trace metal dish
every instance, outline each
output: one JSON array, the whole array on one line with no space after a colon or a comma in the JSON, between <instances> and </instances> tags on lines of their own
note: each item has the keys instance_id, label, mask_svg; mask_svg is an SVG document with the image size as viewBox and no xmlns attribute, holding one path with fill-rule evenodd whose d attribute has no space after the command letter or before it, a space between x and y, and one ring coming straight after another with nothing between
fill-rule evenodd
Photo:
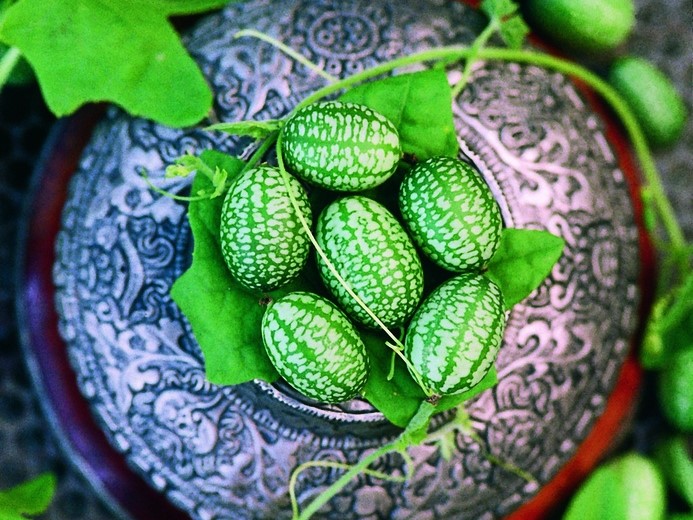
<instances>
[{"instance_id":1,"label":"metal dish","mask_svg":"<svg viewBox=\"0 0 693 520\"><path fill-rule=\"evenodd\" d=\"M452 459L446 461L430 446L411 450L417 468L408 484L385 483L366 477L357 479L322 511L325 518L499 518L518 511L554 482L593 431L619 381L637 325L641 271L638 228L626 176L611 131L582 92L566 78L531 66L489 65L476 71L473 83L454 104L460 149L481 169L502 206L507 226L548 229L566 238L567 250L547 281L511 313L498 364L499 384L467 404L484 448L460 433ZM109 110L94 132L70 184L57 241L54 277L59 325L81 390L106 437L148 484L194 518L289 518L287 485L292 468L306 460L325 459L351 462L397 433L395 429L360 401L337 408L301 400L281 386L254 383L220 388L205 381L202 355L183 316L167 295L171 285L190 263L191 241L184 206L152 192L137 171L145 167L155 177L182 152L213 147L237 154L246 153L247 142L214 136L197 129L173 130ZM323 81L266 44L232 37L239 28L253 28L276 36L337 76L395 57L437 45L470 42L482 24L479 14L461 4L446 2L256 0L234 5L205 19L188 34L187 44L215 89L215 117L226 121L280 117ZM336 477L336 470L315 470L299 480L298 497L305 500ZM530 484L484 459L484 449L534 475L539 484ZM395 457L381 461L378 470L402 473L404 462ZM185 190L181 181L170 181L166 190Z\"/></svg>"}]
</instances>

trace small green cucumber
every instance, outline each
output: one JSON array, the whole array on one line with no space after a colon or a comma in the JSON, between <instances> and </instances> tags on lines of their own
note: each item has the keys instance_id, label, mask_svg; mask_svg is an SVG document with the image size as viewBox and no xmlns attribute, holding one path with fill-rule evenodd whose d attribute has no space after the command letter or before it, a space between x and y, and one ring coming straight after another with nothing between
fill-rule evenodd
<instances>
[{"instance_id":1,"label":"small green cucumber","mask_svg":"<svg viewBox=\"0 0 693 520\"><path fill-rule=\"evenodd\" d=\"M572 497L561 520L608 519L635 520L664 520L666 516L667 491L662 473L652 459L633 450L603 463L592 472Z\"/></svg>"},{"instance_id":2,"label":"small green cucumber","mask_svg":"<svg viewBox=\"0 0 693 520\"><path fill-rule=\"evenodd\" d=\"M635 9L633 0L527 0L522 5L523 13L532 28L570 50L590 54L598 54L613 50L627 39L635 23Z\"/></svg>"},{"instance_id":3,"label":"small green cucumber","mask_svg":"<svg viewBox=\"0 0 693 520\"><path fill-rule=\"evenodd\" d=\"M326 403L337 403L353 398L359 393L365 384L369 371L369 362L363 342L349 319L330 301L313 293L303 292L294 292L286 295L270 305L263 316L261 327L264 347L277 372L293 387L307 397Z\"/></svg>"},{"instance_id":4,"label":"small green cucumber","mask_svg":"<svg viewBox=\"0 0 693 520\"><path fill-rule=\"evenodd\" d=\"M339 191L361 191L375 187L389 178L395 171L401 156L399 137L395 125L380 114L363 105L358 104L327 101L312 104L299 110L288 119L282 130L281 140L283 157L288 168L299 177L306 181L330 190Z\"/></svg>"},{"instance_id":5,"label":"small green cucumber","mask_svg":"<svg viewBox=\"0 0 693 520\"><path fill-rule=\"evenodd\" d=\"M298 214L291 203L286 185L279 169L268 166L259 166L248 170L237 178L227 193L222 206L220 226L220 241L223 256L232 275L240 284L251 290L267 292L287 284L297 276L305 265L310 249L309 239L301 225ZM311 208L305 191L298 180L290 176L290 185L306 222L310 225L312 221Z\"/></svg>"},{"instance_id":6,"label":"small green cucumber","mask_svg":"<svg viewBox=\"0 0 693 520\"><path fill-rule=\"evenodd\" d=\"M619 59L611 66L608 76L609 83L618 91L628 104L636 117L650 144L657 147L665 147L675 142L679 137L685 124L687 117L686 107L681 97L668 77L654 65L643 58L631 56L626 56Z\"/></svg>"},{"instance_id":7,"label":"small green cucumber","mask_svg":"<svg viewBox=\"0 0 693 520\"><path fill-rule=\"evenodd\" d=\"M477 170L469 164L454 158L444 157L435 157L419 163L407 173L400 187L399 204L403 220L414 241L435 264L454 272L478 270L485 268L498 248L502 229L502 218L499 207L490 190Z\"/></svg>"},{"instance_id":8,"label":"small green cucumber","mask_svg":"<svg viewBox=\"0 0 693 520\"><path fill-rule=\"evenodd\" d=\"M345 281L378 318L389 327L399 327L416 309L423 291L423 269L413 244L402 227L392 214L381 204L367 197L356 195L338 199L325 208L318 219L316 227L316 240L328 259ZM357 321L369 327L377 327L377 323L366 312L347 292L319 255L317 261L322 280L348 315Z\"/></svg>"},{"instance_id":9,"label":"small green cucumber","mask_svg":"<svg viewBox=\"0 0 693 520\"><path fill-rule=\"evenodd\" d=\"M494 363L502 341L506 317L503 297L497 285L485 276L474 273L465 273L448 280L431 293L416 312L410 323L405 336L404 353L421 377L424 384L439 395L457 394L468 390L480 382Z\"/></svg>"}]
</instances>

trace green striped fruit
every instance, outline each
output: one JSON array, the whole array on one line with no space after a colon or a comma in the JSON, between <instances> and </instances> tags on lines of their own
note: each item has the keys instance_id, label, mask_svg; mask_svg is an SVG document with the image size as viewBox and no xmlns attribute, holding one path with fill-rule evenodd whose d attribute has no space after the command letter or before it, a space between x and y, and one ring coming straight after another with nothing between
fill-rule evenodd
<instances>
[{"instance_id":1,"label":"green striped fruit","mask_svg":"<svg viewBox=\"0 0 693 520\"><path fill-rule=\"evenodd\" d=\"M246 288L266 292L280 287L290 282L300 273L306 262L310 248L309 238L302 228L298 214L291 203L288 190L279 170L269 166L260 166L247 171L237 178L227 193L222 206L220 228L220 238L222 254L233 277ZM294 177L289 177L291 188L306 222L310 225L312 217L309 201L301 184Z\"/></svg>"},{"instance_id":2,"label":"green striped fruit","mask_svg":"<svg viewBox=\"0 0 693 520\"><path fill-rule=\"evenodd\" d=\"M501 292L496 284L484 276L476 273L465 273L448 280L431 293L412 318L405 337L404 352L412 365L421 376L424 384L439 395L457 394L468 390L480 382L494 362L501 343L505 326L505 308Z\"/></svg>"},{"instance_id":3,"label":"green striped fruit","mask_svg":"<svg viewBox=\"0 0 693 520\"><path fill-rule=\"evenodd\" d=\"M363 105L329 101L316 103L299 110L289 118L282 130L282 154L288 168L302 179L327 189L337 191L362 191L380 185L393 174L401 156L400 142L396 127L385 117Z\"/></svg>"},{"instance_id":4,"label":"green striped fruit","mask_svg":"<svg viewBox=\"0 0 693 520\"><path fill-rule=\"evenodd\" d=\"M366 197L356 195L338 199L325 208L318 219L316 230L316 239L322 250L344 280L386 326L398 327L414 312L423 292L423 272L421 264L413 244L400 224L386 208L377 202ZM368 327L377 327L377 323L347 292L319 255L318 266L322 280L348 315Z\"/></svg>"},{"instance_id":5,"label":"green striped fruit","mask_svg":"<svg viewBox=\"0 0 693 520\"><path fill-rule=\"evenodd\" d=\"M523 0L522 5L523 13L532 28L569 50L577 52L598 55L614 50L627 39L635 24L635 11L634 0Z\"/></svg>"},{"instance_id":6,"label":"green striped fruit","mask_svg":"<svg viewBox=\"0 0 693 520\"><path fill-rule=\"evenodd\" d=\"M403 219L413 239L430 259L439 266L454 272L461 272L484 269L498 248L502 229L502 220L500 209L489 188L475 168L457 159L446 157L434 157L418 164L407 173L400 187L399 204Z\"/></svg>"},{"instance_id":7,"label":"green striped fruit","mask_svg":"<svg viewBox=\"0 0 693 520\"><path fill-rule=\"evenodd\" d=\"M262 337L266 352L277 371L289 384L307 397L329 403L336 403L355 397L365 385L369 370L369 362L363 342L349 319L329 300L309 292L294 292L286 295L269 306L262 318Z\"/></svg>"},{"instance_id":8,"label":"green striped fruit","mask_svg":"<svg viewBox=\"0 0 693 520\"><path fill-rule=\"evenodd\" d=\"M651 145L658 147L665 147L676 142L685 126L687 118L687 110L683 99L670 79L652 63L643 58L634 56L624 56L613 63L609 71L608 78L609 82L629 105Z\"/></svg>"}]
</instances>

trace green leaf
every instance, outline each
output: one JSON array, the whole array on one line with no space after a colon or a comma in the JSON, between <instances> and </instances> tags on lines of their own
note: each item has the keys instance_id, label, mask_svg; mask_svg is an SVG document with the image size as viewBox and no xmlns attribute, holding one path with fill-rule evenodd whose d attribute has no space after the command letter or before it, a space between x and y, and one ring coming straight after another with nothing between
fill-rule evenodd
<instances>
[{"instance_id":1,"label":"green leaf","mask_svg":"<svg viewBox=\"0 0 693 520\"><path fill-rule=\"evenodd\" d=\"M571 500L563 520L580 520L598 518L613 520L660 520L664 519L666 498L663 479L656 465L648 459L635 453L630 453L602 466L593 472Z\"/></svg>"},{"instance_id":2,"label":"green leaf","mask_svg":"<svg viewBox=\"0 0 693 520\"><path fill-rule=\"evenodd\" d=\"M362 395L391 422L396 425L405 428L416 414L422 404L427 397L411 376L403 362L397 358L393 377L388 380L393 352L385 343L385 338L377 332L368 330L361 330L361 336L366 346L370 360L371 370ZM497 374L494 366L478 385L466 392L441 398L436 405L436 412L444 411L458 406L465 401L495 385L497 381Z\"/></svg>"},{"instance_id":3,"label":"green leaf","mask_svg":"<svg viewBox=\"0 0 693 520\"><path fill-rule=\"evenodd\" d=\"M509 18L502 23L499 30L501 37L509 48L516 49L521 48L526 38L530 31L528 26L525 22L518 14Z\"/></svg>"},{"instance_id":4,"label":"green leaf","mask_svg":"<svg viewBox=\"0 0 693 520\"><path fill-rule=\"evenodd\" d=\"M489 17L492 24L496 24L501 37L509 48L520 48L529 32L529 28L522 17L518 12L519 8L517 4L511 0L483 0L479 8Z\"/></svg>"},{"instance_id":5,"label":"green leaf","mask_svg":"<svg viewBox=\"0 0 693 520\"><path fill-rule=\"evenodd\" d=\"M0 505L0 519L5 520L27 520L28 517L16 512L9 509L4 509L2 505Z\"/></svg>"},{"instance_id":6,"label":"green leaf","mask_svg":"<svg viewBox=\"0 0 693 520\"><path fill-rule=\"evenodd\" d=\"M451 92L445 71L440 69L433 69L419 72L388 77L360 85L348 91L340 97L341 101L363 104L380 113L393 122L399 131L401 144L404 152L422 160L435 156L445 156L456 157L459 149L453 120Z\"/></svg>"},{"instance_id":7,"label":"green leaf","mask_svg":"<svg viewBox=\"0 0 693 520\"><path fill-rule=\"evenodd\" d=\"M171 295L189 321L204 356L207 379L212 383L230 385L256 379L271 381L276 379L277 375L263 348L260 330L260 323L265 307L259 303L263 295L250 293L233 280L224 261L219 244L219 226L223 197L190 202L188 216L194 240L192 265L172 286ZM207 161L210 168L224 169L232 176L237 175L244 166L244 162L228 156L221 162L219 154L203 154L202 158ZM194 194L200 189L211 190L211 182L203 175L196 175L192 189Z\"/></svg>"},{"instance_id":8,"label":"green leaf","mask_svg":"<svg viewBox=\"0 0 693 520\"><path fill-rule=\"evenodd\" d=\"M501 289L508 309L522 300L538 287L549 274L562 253L565 243L563 239L546 231L506 228L503 232L499 249L491 260L486 275L497 283Z\"/></svg>"},{"instance_id":9,"label":"green leaf","mask_svg":"<svg viewBox=\"0 0 693 520\"><path fill-rule=\"evenodd\" d=\"M378 333L364 330L360 333L369 354L371 370L362 395L391 422L396 425L404 428L414 416L426 396L410 375L405 365L398 359L396 360L394 374L392 378L388 380L393 352L385 343L385 339Z\"/></svg>"},{"instance_id":10,"label":"green leaf","mask_svg":"<svg viewBox=\"0 0 693 520\"><path fill-rule=\"evenodd\" d=\"M281 125L281 121L277 120L269 120L265 121L251 121L229 122L219 123L206 127L206 131L220 131L232 135L253 137L257 139L266 137L275 131L279 129Z\"/></svg>"},{"instance_id":11,"label":"green leaf","mask_svg":"<svg viewBox=\"0 0 693 520\"><path fill-rule=\"evenodd\" d=\"M92 0L21 0L9 8L0 26L0 39L20 49L34 70L48 106L58 116L70 114L83 104L90 102L111 101L134 115L149 118L169 126L184 126L196 123L206 116L212 104L212 93L198 67L183 47L179 37L167 19L169 15L195 11L201 7L220 4L217 2L196 2L184 10L181 2L135 2Z\"/></svg>"},{"instance_id":12,"label":"green leaf","mask_svg":"<svg viewBox=\"0 0 693 520\"><path fill-rule=\"evenodd\" d=\"M220 8L228 4L239 0L128 0L128 4L138 4L144 7L159 10L169 15L188 15L201 13Z\"/></svg>"},{"instance_id":13,"label":"green leaf","mask_svg":"<svg viewBox=\"0 0 693 520\"><path fill-rule=\"evenodd\" d=\"M480 9L491 19L501 20L516 13L518 9L518 5L512 0L483 0L480 5Z\"/></svg>"},{"instance_id":14,"label":"green leaf","mask_svg":"<svg viewBox=\"0 0 693 520\"><path fill-rule=\"evenodd\" d=\"M51 473L44 473L35 478L9 489L4 490L0 490L0 518L24 518L20 515L37 515L43 513L48 507L54 495L56 486L56 477ZM13 514L15 517L9 516Z\"/></svg>"}]
</instances>

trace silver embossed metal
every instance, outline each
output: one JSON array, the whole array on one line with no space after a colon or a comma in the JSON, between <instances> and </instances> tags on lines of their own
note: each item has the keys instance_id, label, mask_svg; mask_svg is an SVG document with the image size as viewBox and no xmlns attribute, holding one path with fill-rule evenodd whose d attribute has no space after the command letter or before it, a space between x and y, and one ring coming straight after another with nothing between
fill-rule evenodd
<instances>
[{"instance_id":1,"label":"silver embossed metal","mask_svg":"<svg viewBox=\"0 0 693 520\"><path fill-rule=\"evenodd\" d=\"M174 131L111 109L95 132L71 184L57 247L58 259L54 269L60 325L81 388L109 440L147 481L195 519L281 519L290 517L288 486L291 470L302 462L320 459L351 463L398 432L362 400L329 407L301 398L282 385L250 383L234 387L218 387L206 382L201 354L187 322L169 296L170 285L189 266L192 243L184 205L152 192L137 171L145 167L164 189L185 192L187 181L162 179L164 167L184 152L213 148L247 155L250 141L207 133L197 128ZM498 361L499 384L467 404L482 445L458 433L450 461L428 445L411 449L416 468L408 483L383 482L365 475L356 479L321 511L320 518L495 519L515 510L550 480L573 454L603 410L627 352L634 329L639 295L637 233L628 191L602 122L572 83L564 77L532 66L488 64L476 69L472 83L453 104L461 151L479 166L499 202L507 226L547 229L566 238L567 250L543 285L512 311ZM456 2L430 1L255 0L230 6L202 20L186 39L192 55L199 61L215 93L214 116L221 121L277 118L288 112L299 100L323 85L324 80L265 43L233 36L240 27L262 30L298 50L333 75L344 76L388 59L443 44L470 42L484 22L480 14ZM312 469L298 479L299 500L308 500L339 475L337 469ZM530 484L486 460L484 449L536 476L538 484ZM397 474L405 471L404 460L394 455L378 462L377 469Z\"/></svg>"}]
</instances>

